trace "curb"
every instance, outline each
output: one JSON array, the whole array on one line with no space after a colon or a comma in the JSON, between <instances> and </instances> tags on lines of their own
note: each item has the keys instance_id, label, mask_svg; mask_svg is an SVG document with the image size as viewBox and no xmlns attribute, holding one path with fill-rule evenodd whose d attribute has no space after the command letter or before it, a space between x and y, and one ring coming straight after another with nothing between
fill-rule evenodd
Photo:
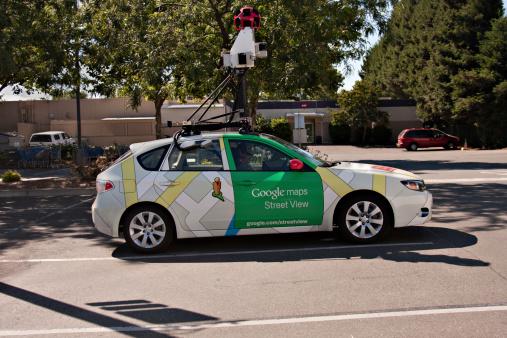
<instances>
[{"instance_id":1,"label":"curb","mask_svg":"<svg viewBox=\"0 0 507 338\"><path fill-rule=\"evenodd\" d=\"M96 188L68 188L64 189L58 188L46 188L44 189L40 189L28 190L24 189L14 190L0 190L0 197L45 197L66 196L89 195L96 195Z\"/></svg>"}]
</instances>

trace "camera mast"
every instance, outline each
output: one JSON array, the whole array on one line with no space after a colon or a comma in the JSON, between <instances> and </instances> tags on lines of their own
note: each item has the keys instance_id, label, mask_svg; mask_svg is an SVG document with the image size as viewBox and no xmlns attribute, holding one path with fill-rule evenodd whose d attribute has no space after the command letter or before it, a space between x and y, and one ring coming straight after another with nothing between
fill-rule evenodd
<instances>
[{"instance_id":1,"label":"camera mast","mask_svg":"<svg viewBox=\"0 0 507 338\"><path fill-rule=\"evenodd\" d=\"M241 133L246 133L251 132L251 117L248 109L247 86L247 71L255 66L255 62L257 58L267 58L267 44L264 42L255 42L255 33L260 27L260 23L261 17L258 11L252 6L245 6L234 12L234 28L239 32L235 39L231 50L222 52L221 56L226 75L223 81L213 90L196 110L191 114L187 120L174 124L168 121L168 127L181 126L181 130L174 134L175 143L178 144L177 139L182 136L187 136L198 135L203 131L208 131L217 130L229 127L239 127ZM234 104L231 112L208 118L204 118L212 105L216 103L221 95L227 88L231 88L235 94ZM225 122L216 120L221 118L227 118ZM239 115L239 119L234 119Z\"/></svg>"}]
</instances>

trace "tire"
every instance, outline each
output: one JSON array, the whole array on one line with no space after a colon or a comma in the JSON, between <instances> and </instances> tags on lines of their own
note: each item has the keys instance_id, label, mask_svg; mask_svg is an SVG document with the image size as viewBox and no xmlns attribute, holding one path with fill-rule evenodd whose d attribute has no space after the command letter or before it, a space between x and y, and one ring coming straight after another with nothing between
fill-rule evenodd
<instances>
[{"instance_id":1,"label":"tire","mask_svg":"<svg viewBox=\"0 0 507 338\"><path fill-rule=\"evenodd\" d=\"M123 231L125 239L128 245L137 252L147 254L151 254L160 252L166 250L174 240L174 224L171 218L159 208L151 206L142 206L129 211L125 218L124 230Z\"/></svg>"},{"instance_id":2,"label":"tire","mask_svg":"<svg viewBox=\"0 0 507 338\"><path fill-rule=\"evenodd\" d=\"M451 150L455 149L455 144L451 141L452 142L448 142L444 148L447 149Z\"/></svg>"},{"instance_id":3,"label":"tire","mask_svg":"<svg viewBox=\"0 0 507 338\"><path fill-rule=\"evenodd\" d=\"M418 149L418 145L416 143L412 143L408 146L407 150L410 151L416 151Z\"/></svg>"},{"instance_id":4,"label":"tire","mask_svg":"<svg viewBox=\"0 0 507 338\"><path fill-rule=\"evenodd\" d=\"M393 227L392 210L389 204L382 198L376 195L367 193L351 197L341 204L335 219L338 229L337 233L344 239L350 242L365 244L375 242L386 237L392 231Z\"/></svg>"}]
</instances>

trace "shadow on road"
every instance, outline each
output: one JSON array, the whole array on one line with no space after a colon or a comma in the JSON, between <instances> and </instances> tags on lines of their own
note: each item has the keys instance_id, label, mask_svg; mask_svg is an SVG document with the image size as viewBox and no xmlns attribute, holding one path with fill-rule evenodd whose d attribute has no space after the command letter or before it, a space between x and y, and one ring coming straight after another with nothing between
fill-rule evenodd
<instances>
[{"instance_id":1,"label":"shadow on road","mask_svg":"<svg viewBox=\"0 0 507 338\"><path fill-rule=\"evenodd\" d=\"M486 219L486 224L475 222L478 225L472 225L465 227L466 231L474 232L481 231L492 231L505 229L507 226L507 215L506 211L507 199L507 185L503 184L488 183L470 185L448 184L429 185L428 188L433 194L434 198L434 209L432 221L444 224L448 224L452 223L456 224L473 218L479 220L479 218Z\"/></svg>"},{"instance_id":2,"label":"shadow on road","mask_svg":"<svg viewBox=\"0 0 507 338\"><path fill-rule=\"evenodd\" d=\"M155 255L138 255L125 244L120 246L113 252L113 256L133 264L141 262L160 263L192 263L215 262L277 262L326 259L374 259L379 258L399 262L424 263L440 263L472 267L487 267L489 263L481 260L440 254L423 254L421 250L430 250L469 247L477 243L477 237L458 230L435 227L408 227L397 230L388 242L383 242L373 246L354 245L336 241L327 233L294 234L251 236L228 238L207 238L179 240L171 250L163 254Z\"/></svg>"},{"instance_id":3,"label":"shadow on road","mask_svg":"<svg viewBox=\"0 0 507 338\"><path fill-rule=\"evenodd\" d=\"M0 282L0 293L5 295L57 313L93 324L99 327L107 328L128 336L139 337L140 335L148 337L171 337L165 332L159 332L152 330L148 327L143 327L115 318L105 315L54 299L34 292L11 285L6 283ZM165 306L165 311L174 310L169 318L165 315L155 314L152 309L146 309L146 314L142 308L138 309L134 314L130 314L130 317L142 320L150 323L165 324L180 322L216 320L217 318L179 309L169 309ZM129 316L128 311L121 311L117 313ZM94 304L111 304L111 302L103 303L87 304L91 306L98 306ZM109 308L105 307L106 311ZM148 303L147 301L142 301Z\"/></svg>"}]
</instances>

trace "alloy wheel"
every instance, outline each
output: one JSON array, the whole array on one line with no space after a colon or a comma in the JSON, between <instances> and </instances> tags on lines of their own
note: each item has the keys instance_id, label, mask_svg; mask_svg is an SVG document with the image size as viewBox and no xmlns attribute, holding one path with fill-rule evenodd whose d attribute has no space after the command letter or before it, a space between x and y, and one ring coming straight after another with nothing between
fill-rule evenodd
<instances>
[{"instance_id":1,"label":"alloy wheel","mask_svg":"<svg viewBox=\"0 0 507 338\"><path fill-rule=\"evenodd\" d=\"M366 239L374 237L381 231L384 222L384 218L381 208L371 201L359 201L352 205L348 210L345 218L348 231L354 236L361 239Z\"/></svg>"}]
</instances>

